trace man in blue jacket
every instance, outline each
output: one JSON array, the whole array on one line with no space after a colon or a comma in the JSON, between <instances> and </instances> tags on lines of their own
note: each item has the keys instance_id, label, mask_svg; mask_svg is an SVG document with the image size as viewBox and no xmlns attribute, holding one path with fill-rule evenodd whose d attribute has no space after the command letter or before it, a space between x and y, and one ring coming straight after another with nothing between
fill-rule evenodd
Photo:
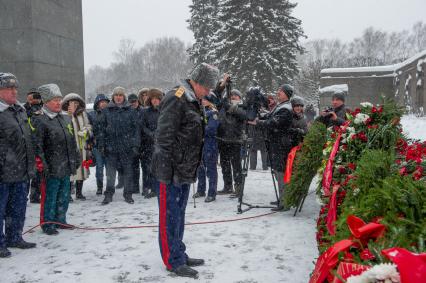
<instances>
[{"instance_id":1,"label":"man in blue jacket","mask_svg":"<svg viewBox=\"0 0 426 283\"><path fill-rule=\"evenodd\" d=\"M94 138L94 143L93 152L96 162L96 170L97 190L96 195L102 195L103 189L103 184L105 161L105 156L98 151L98 146L97 139L100 138L100 123L102 119L102 111L108 106L109 100L106 95L102 94L98 94L94 102L94 110L88 114L90 124L92 125Z\"/></svg>"},{"instance_id":2,"label":"man in blue jacket","mask_svg":"<svg viewBox=\"0 0 426 283\"><path fill-rule=\"evenodd\" d=\"M203 98L202 103L205 108L207 123L205 130L203 152L202 160L197 172L198 178L198 182L197 193L193 196L196 198L201 197L205 197L206 187L206 176L209 181L209 188L207 197L204 202L210 202L215 201L217 192L217 186L218 174L217 170L218 154L218 147L216 138L217 130L219 126L218 111L214 105L214 94L210 92L210 95Z\"/></svg>"}]
</instances>

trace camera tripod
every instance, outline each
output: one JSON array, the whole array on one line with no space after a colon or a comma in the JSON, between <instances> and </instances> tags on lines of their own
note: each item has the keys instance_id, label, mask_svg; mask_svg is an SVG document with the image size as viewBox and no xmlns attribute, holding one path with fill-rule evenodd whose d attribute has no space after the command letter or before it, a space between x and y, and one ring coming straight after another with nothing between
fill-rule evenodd
<instances>
[{"instance_id":1,"label":"camera tripod","mask_svg":"<svg viewBox=\"0 0 426 283\"><path fill-rule=\"evenodd\" d=\"M277 186L275 180L276 176L274 172L271 167L271 173L274 189L275 194L277 201L277 206L260 205L256 205L245 202L243 200L245 184L245 181L248 175L248 170L250 150L253 143L253 139L248 137L247 130L247 124L246 124L243 131L242 140L243 155L242 158L242 176L241 189L238 196L238 200L237 213L241 214L250 210L254 208L278 208L280 204L279 196L278 195ZM268 144L265 140L266 149L268 154L269 160L271 162L271 158ZM247 207L243 209L243 206Z\"/></svg>"}]
</instances>

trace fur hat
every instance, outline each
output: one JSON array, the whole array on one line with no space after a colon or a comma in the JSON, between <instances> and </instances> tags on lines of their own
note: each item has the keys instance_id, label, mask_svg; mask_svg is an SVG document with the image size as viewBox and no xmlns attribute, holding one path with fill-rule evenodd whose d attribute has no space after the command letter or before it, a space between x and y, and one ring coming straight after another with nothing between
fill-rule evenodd
<instances>
[{"instance_id":1,"label":"fur hat","mask_svg":"<svg viewBox=\"0 0 426 283\"><path fill-rule=\"evenodd\" d=\"M40 93L42 100L43 103L46 103L54 99L59 97L62 98L62 94L58 85L54 84L47 84L43 85L38 88L38 92Z\"/></svg>"},{"instance_id":2,"label":"fur hat","mask_svg":"<svg viewBox=\"0 0 426 283\"><path fill-rule=\"evenodd\" d=\"M164 95L164 94L160 89L156 88L151 88L150 90L149 88L147 95L148 97L146 102L146 106L152 106L152 102L151 101L156 98L160 100L161 101Z\"/></svg>"},{"instance_id":3,"label":"fur hat","mask_svg":"<svg viewBox=\"0 0 426 283\"><path fill-rule=\"evenodd\" d=\"M199 84L207 88L211 89L215 88L217 82L219 78L219 71L217 67L210 65L206 63L201 63L195 67L189 76L189 80L190 79Z\"/></svg>"},{"instance_id":4,"label":"fur hat","mask_svg":"<svg viewBox=\"0 0 426 283\"><path fill-rule=\"evenodd\" d=\"M72 101L78 101L81 107L81 108L85 109L86 107L85 101L83 100L81 96L75 93L69 93L63 98L62 103L62 109L63 111L67 111L68 110L69 102Z\"/></svg>"},{"instance_id":5,"label":"fur hat","mask_svg":"<svg viewBox=\"0 0 426 283\"><path fill-rule=\"evenodd\" d=\"M117 95L121 95L126 96L126 92L125 88L119 86L117 87L116 87L113 89L112 96L113 97Z\"/></svg>"}]
</instances>

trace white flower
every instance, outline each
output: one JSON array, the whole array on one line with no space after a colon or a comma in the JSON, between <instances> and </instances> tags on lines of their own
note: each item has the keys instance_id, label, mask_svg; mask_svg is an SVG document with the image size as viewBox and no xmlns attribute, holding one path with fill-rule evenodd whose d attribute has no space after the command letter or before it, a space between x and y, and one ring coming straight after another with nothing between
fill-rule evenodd
<instances>
[{"instance_id":1,"label":"white flower","mask_svg":"<svg viewBox=\"0 0 426 283\"><path fill-rule=\"evenodd\" d=\"M373 104L369 102L364 102L359 104L361 105L361 106L365 108L372 108L373 106Z\"/></svg>"},{"instance_id":2,"label":"white flower","mask_svg":"<svg viewBox=\"0 0 426 283\"><path fill-rule=\"evenodd\" d=\"M359 194L360 190L359 188L355 188L353 191L353 195L356 196Z\"/></svg>"},{"instance_id":3,"label":"white flower","mask_svg":"<svg viewBox=\"0 0 426 283\"><path fill-rule=\"evenodd\" d=\"M357 124L362 124L364 123L370 118L369 115L361 113L358 113L355 118L354 123Z\"/></svg>"},{"instance_id":4,"label":"white flower","mask_svg":"<svg viewBox=\"0 0 426 283\"><path fill-rule=\"evenodd\" d=\"M397 270L396 265L392 264L382 264L374 266L370 269L357 276L352 276L348 278L347 283L374 283L378 282L391 283L400 283L400 276Z\"/></svg>"},{"instance_id":5,"label":"white flower","mask_svg":"<svg viewBox=\"0 0 426 283\"><path fill-rule=\"evenodd\" d=\"M355 133L355 128L353 127L348 127L347 130L348 133Z\"/></svg>"}]
</instances>

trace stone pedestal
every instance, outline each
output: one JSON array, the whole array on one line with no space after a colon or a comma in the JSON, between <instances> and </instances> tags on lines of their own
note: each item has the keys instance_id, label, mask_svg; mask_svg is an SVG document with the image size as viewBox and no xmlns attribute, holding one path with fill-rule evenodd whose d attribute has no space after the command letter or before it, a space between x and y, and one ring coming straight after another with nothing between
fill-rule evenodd
<instances>
[{"instance_id":1,"label":"stone pedestal","mask_svg":"<svg viewBox=\"0 0 426 283\"><path fill-rule=\"evenodd\" d=\"M16 75L21 85L19 91L21 103L25 101L26 92L31 88L47 83L55 83L59 85L63 94L74 92L84 96L84 67L83 44L82 13L82 0L0 0L0 72L10 72Z\"/></svg>"}]
</instances>

